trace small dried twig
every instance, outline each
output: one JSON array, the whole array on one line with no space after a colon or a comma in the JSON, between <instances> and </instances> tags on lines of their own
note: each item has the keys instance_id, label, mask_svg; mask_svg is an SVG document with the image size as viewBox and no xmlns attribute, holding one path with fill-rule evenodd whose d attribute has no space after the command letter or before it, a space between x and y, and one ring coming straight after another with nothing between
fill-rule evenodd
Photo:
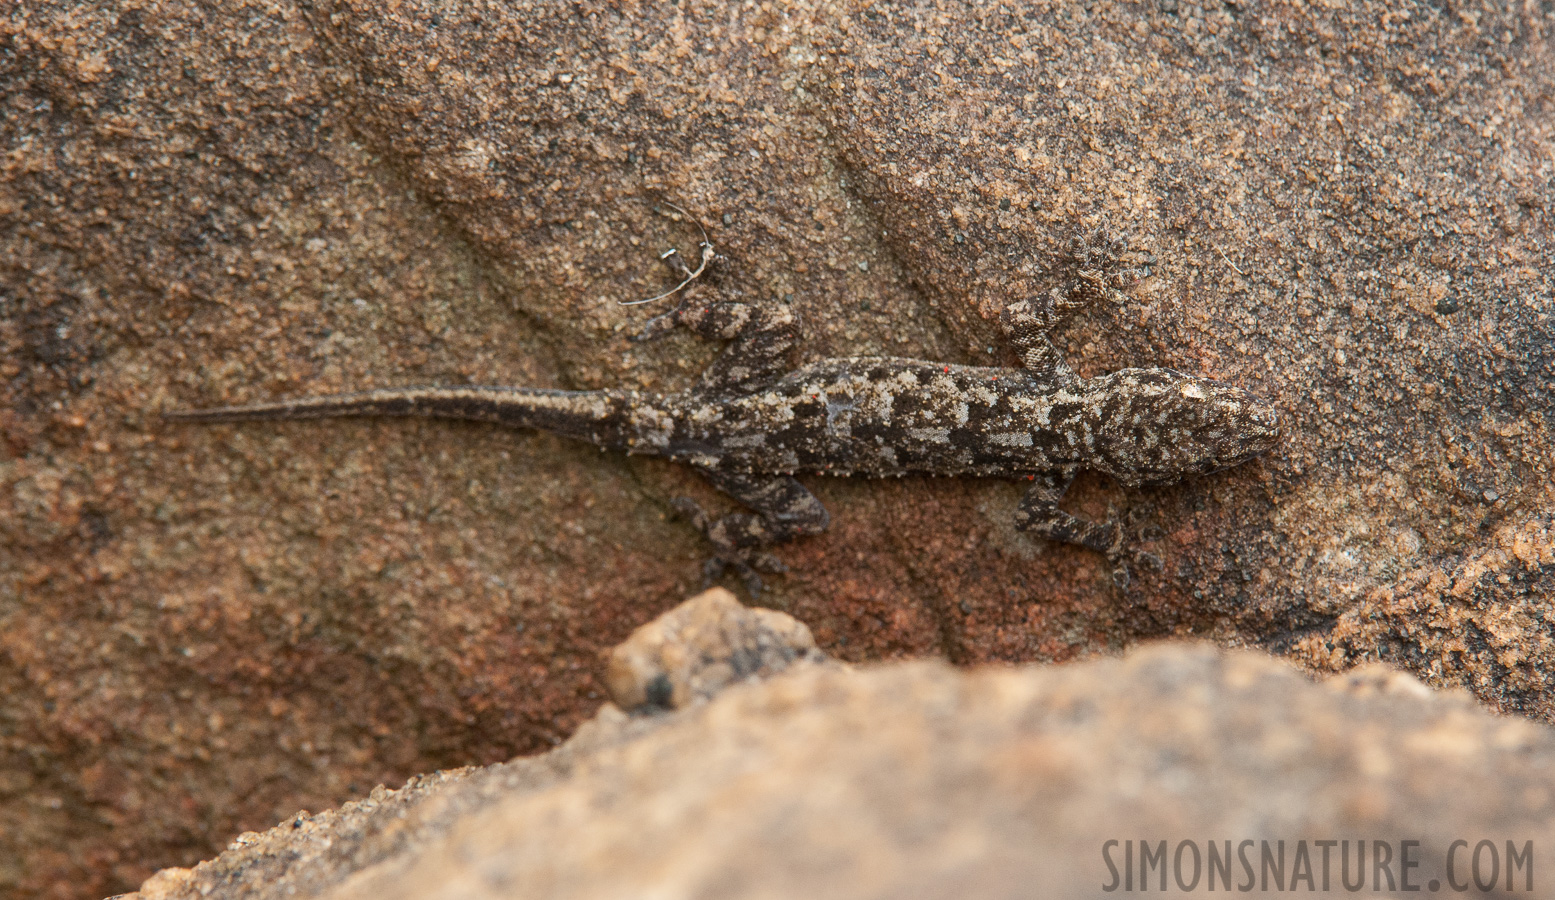
<instances>
[{"instance_id":1,"label":"small dried twig","mask_svg":"<svg viewBox=\"0 0 1555 900\"><path fill-rule=\"evenodd\" d=\"M674 295L703 274L715 256L715 251L701 222L679 207L661 200L662 205L674 210L689 219L696 224L703 238L699 244L700 262L695 270L690 269L676 248L671 248L660 255L660 259L683 276L682 280L671 289L653 297L645 299L626 301L618 301L620 305L640 305L655 302Z\"/></svg>"},{"instance_id":2,"label":"small dried twig","mask_svg":"<svg viewBox=\"0 0 1555 900\"><path fill-rule=\"evenodd\" d=\"M1225 263L1240 275L1246 278L1246 273L1229 260L1227 256L1219 246L1212 243L1212 245Z\"/></svg>"}]
</instances>

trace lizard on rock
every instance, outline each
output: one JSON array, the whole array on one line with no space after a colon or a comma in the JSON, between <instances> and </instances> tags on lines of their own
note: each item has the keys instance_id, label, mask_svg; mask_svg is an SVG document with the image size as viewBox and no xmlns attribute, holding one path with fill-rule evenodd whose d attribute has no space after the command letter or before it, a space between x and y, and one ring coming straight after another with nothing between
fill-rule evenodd
<instances>
[{"instance_id":1,"label":"lizard on rock","mask_svg":"<svg viewBox=\"0 0 1555 900\"><path fill-rule=\"evenodd\" d=\"M1059 356L1047 335L1074 310L1102 299L1116 299L1142 272L1125 266L1119 242L1075 240L1071 281L1034 300L1018 300L1004 310L1000 323L1024 361L1021 368L969 366L895 357L826 358L791 369L789 359L800 338L796 314L786 303L687 302L648 323L639 340L685 326L705 338L731 342L692 387L677 393L654 395L628 390L571 391L507 387L413 387L164 413L173 422L226 422L354 416L414 416L474 420L551 432L609 449L685 462L749 510L713 518L687 497L674 502L716 549L705 570L710 580L732 564L755 594L761 586L755 571L785 571L768 547L827 529L830 515L818 499L793 476L802 473L871 477L914 475L1000 477L1034 482L1014 512L1016 528L1102 552L1126 576L1124 530L1115 522L1090 522L1063 511L1058 504L1079 469L1103 471L1125 485L1159 484L1240 464L1270 449L1280 438L1279 416L1271 404L1231 385L1165 368L1130 368L1088 379L1078 377Z\"/></svg>"}]
</instances>

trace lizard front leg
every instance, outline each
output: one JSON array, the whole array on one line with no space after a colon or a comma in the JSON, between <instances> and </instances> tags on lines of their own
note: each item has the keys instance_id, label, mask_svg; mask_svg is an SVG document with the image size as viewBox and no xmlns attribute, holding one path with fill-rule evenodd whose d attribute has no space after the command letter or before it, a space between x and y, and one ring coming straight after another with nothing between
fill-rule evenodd
<instances>
[{"instance_id":1,"label":"lizard front leg","mask_svg":"<svg viewBox=\"0 0 1555 900\"><path fill-rule=\"evenodd\" d=\"M759 594L762 584L757 572L780 573L788 569L765 548L802 536L817 534L825 530L829 523L829 513L817 498L792 476L733 473L704 467L696 467L710 483L753 511L749 513L733 513L714 519L694 501L685 497L677 498L673 503L714 546L716 552L703 569L708 582L717 578L726 567L733 567L739 572L753 596Z\"/></svg>"},{"instance_id":2,"label":"lizard front leg","mask_svg":"<svg viewBox=\"0 0 1555 900\"><path fill-rule=\"evenodd\" d=\"M1021 354L1024 366L1035 373L1048 376L1055 386L1070 384L1076 377L1052 345L1048 335L1078 309L1102 300L1120 302L1121 291L1149 275L1153 257L1129 253L1125 242L1098 231L1091 235L1074 237L1068 255L1068 263L1075 269L1072 278L1062 287L1053 289L1034 299L1023 299L1010 304L1001 314L1001 324L1009 340Z\"/></svg>"}]
</instances>

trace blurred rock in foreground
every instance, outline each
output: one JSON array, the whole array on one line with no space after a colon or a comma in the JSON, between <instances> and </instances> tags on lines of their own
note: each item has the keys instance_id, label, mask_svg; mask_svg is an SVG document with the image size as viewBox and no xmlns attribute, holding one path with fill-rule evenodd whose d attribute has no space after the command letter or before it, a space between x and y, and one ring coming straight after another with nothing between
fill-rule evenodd
<instances>
[{"instance_id":1,"label":"blurred rock in foreground","mask_svg":"<svg viewBox=\"0 0 1555 900\"><path fill-rule=\"evenodd\" d=\"M166 869L145 884L139 898L210 898L783 897L1091 897L1124 879L1140 891L1141 841L1152 892L1164 877L1209 888L1209 848L1232 847L1231 880L1322 893L1325 881L1334 894L1359 875L1356 841L1366 841L1366 889L1474 883L1527 894L1555 831L1555 733L1525 720L1496 718L1461 693L1434 694L1410 675L1372 666L1318 685L1268 656L1162 643L1115 658L1058 667L960 670L932 662L873 666L796 665L765 681L745 680L709 700L659 714L630 716L609 704L570 741L553 752L484 768L438 773L319 815L301 813L264 834L245 834L218 858L191 869ZM766 647L766 659L814 657L805 628L777 613L745 611L725 595L709 592L640 630L631 645L657 635L655 658L700 661L677 670L677 687Z\"/></svg>"}]
</instances>

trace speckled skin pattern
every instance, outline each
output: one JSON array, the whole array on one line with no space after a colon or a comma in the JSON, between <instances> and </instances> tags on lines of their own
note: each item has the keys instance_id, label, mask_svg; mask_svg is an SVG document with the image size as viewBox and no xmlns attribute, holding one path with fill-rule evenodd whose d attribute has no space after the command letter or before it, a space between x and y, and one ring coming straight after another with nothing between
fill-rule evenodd
<instances>
[{"instance_id":1,"label":"speckled skin pattern","mask_svg":"<svg viewBox=\"0 0 1555 900\"><path fill-rule=\"evenodd\" d=\"M1098 299L1116 300L1143 270L1125 267L1122 244L1095 238L1075 241L1071 282L1033 301L1015 301L1002 314L1003 329L1022 354L1023 368L973 367L894 357L829 358L791 369L788 361L800 338L798 319L785 303L690 302L648 323L641 340L681 327L731 343L692 388L672 395L647 395L632 391L567 391L496 387L428 387L306 398L269 404L166 413L174 421L219 422L352 416L420 416L476 420L553 432L610 449L686 462L753 512L711 518L689 498L675 502L716 548L708 576L735 565L755 592L760 583L753 570L783 571L766 547L826 529L830 518L822 503L792 476L798 473L875 477L923 475L1017 478L1034 482L1016 510L1017 528L1100 551L1123 573L1124 537L1116 522L1093 523L1065 513L1058 504L1079 469L1099 470L1128 485L1158 484L1239 464L1273 447L1281 433L1275 407L1233 386L1163 368L1125 369L1089 380L1076 376L1054 351L1047 334L1071 312Z\"/></svg>"}]
</instances>

